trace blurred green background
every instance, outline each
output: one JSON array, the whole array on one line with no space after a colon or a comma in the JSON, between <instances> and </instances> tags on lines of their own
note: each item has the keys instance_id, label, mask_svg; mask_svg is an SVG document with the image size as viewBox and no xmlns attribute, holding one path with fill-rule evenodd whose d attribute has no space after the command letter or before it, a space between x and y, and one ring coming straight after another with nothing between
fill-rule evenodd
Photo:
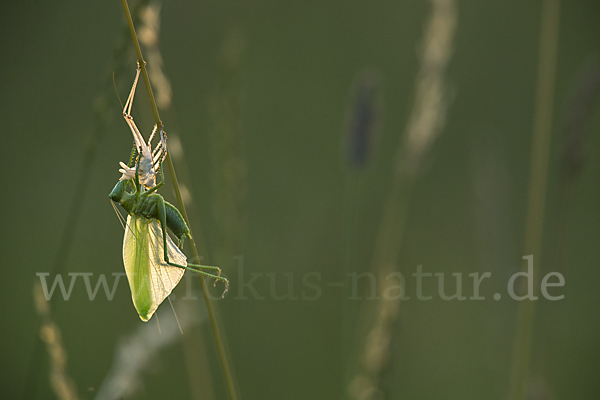
<instances>
[{"instance_id":1,"label":"blurred green background","mask_svg":"<svg viewBox=\"0 0 600 400\"><path fill-rule=\"evenodd\" d=\"M230 295L217 302L222 332L241 399L339 399L346 390L344 343L355 331L344 330L347 293L326 283L343 281L346 255L346 189L353 179L342 153L353 84L365 67L378 70L383 108L376 151L361 179L356 208L353 261L360 272L369 268L396 155L412 110L423 32L432 7L428 1L295 1L166 1L161 6L159 47L164 61L162 69L172 84L172 105L160 113L170 138L179 137L186 158L174 164L192 199L187 211L205 263L221 266L231 281ZM524 265L521 260L527 198L542 1L458 1L454 51L445 75L451 98L443 130L428 153L414 185L397 266L406 276L409 301L403 302L392 332L392 343L380 385L387 398L426 399L502 399L507 395L517 303L504 295L501 301L491 300L494 292L506 293L507 278ZM0 398L56 398L48 379L50 368L45 348L39 345L39 319L32 295L38 272L52 272L58 258L67 284L69 273L93 273L92 285L100 274L123 272L121 253L123 231L107 197L119 177L118 162L128 159L132 138L119 110L134 77L136 60L120 2L20 1L0 5L2 140L0 146L2 190L0 325ZM544 272L561 270L566 280L561 301L538 300L531 385L557 399L598 397L600 267L600 106L596 100L579 106L592 110L585 126L583 169L568 189L571 201L561 201L562 158L571 108L584 67L600 52L600 3L596 0L574 0L561 3L551 149L542 254L534 256ZM68 359L67 369L81 398L95 398L115 359L118 346L142 327L157 334L155 318L144 326L133 308L128 287L122 279L111 302L102 292L91 302L80 276L68 301L55 294L50 304ZM166 344L145 359L135 389L124 398L228 398L196 278L186 280L200 300L187 300L201 320L166 340L171 309L164 303L158 313ZM493 278L481 288L486 301L441 301L434 279L423 289L435 299L417 302L412 274L420 264L426 272L446 272L446 293L454 293L452 273L463 273L463 294L472 295L469 273L490 271ZM154 124L144 86L140 84L134 108L136 121L146 138ZM313 301L301 299L316 293L301 280L309 272L322 293ZM264 301L239 285L241 267L246 284L256 272L255 288ZM296 300L276 300L270 291L285 295L290 275ZM79 200L81 207L72 226L68 225L69 212ZM67 228L74 238L69 248L60 248ZM171 187L160 190L168 200L175 202ZM188 283L181 283L175 296L185 296ZM209 288L217 299L222 288Z\"/></svg>"}]
</instances>

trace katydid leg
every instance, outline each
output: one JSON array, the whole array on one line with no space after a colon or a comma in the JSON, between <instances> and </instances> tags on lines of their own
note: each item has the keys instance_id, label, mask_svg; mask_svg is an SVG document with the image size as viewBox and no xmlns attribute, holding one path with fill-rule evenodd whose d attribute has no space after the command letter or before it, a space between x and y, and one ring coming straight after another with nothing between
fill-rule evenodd
<instances>
[{"instance_id":1,"label":"katydid leg","mask_svg":"<svg viewBox=\"0 0 600 400\"><path fill-rule=\"evenodd\" d=\"M227 293L229 282L226 278L220 276L221 272L220 268L212 266L205 266L193 264L189 264L189 266L184 266L170 262L168 257L167 236L167 231L166 233L167 226L166 219L165 202L162 196L153 196L153 199L155 199L158 213L158 219L161 226L163 241L164 259L167 264L173 266L193 271L200 274L210 277L214 279L223 281L226 286L223 296ZM217 275L204 271L200 269L207 269L217 271ZM197 267L193 269L191 266Z\"/></svg>"}]
</instances>

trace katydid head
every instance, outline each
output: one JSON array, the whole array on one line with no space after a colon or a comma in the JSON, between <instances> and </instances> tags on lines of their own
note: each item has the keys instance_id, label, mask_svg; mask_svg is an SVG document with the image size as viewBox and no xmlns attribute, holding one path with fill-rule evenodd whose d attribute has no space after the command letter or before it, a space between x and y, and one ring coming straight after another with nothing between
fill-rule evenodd
<instances>
[{"instance_id":1,"label":"katydid head","mask_svg":"<svg viewBox=\"0 0 600 400\"><path fill-rule=\"evenodd\" d=\"M139 203L144 201L145 197L144 192L136 188L134 192L128 192L127 188L129 184L132 184L132 180L119 180L111 192L110 191L109 198L114 202L120 204L127 213L130 214L134 213L137 208L139 208Z\"/></svg>"},{"instance_id":2,"label":"katydid head","mask_svg":"<svg viewBox=\"0 0 600 400\"><path fill-rule=\"evenodd\" d=\"M123 197L124 193L126 193L125 189L128 183L127 181L123 180L119 180L111 192L110 191L109 198L113 201L119 203Z\"/></svg>"}]
</instances>

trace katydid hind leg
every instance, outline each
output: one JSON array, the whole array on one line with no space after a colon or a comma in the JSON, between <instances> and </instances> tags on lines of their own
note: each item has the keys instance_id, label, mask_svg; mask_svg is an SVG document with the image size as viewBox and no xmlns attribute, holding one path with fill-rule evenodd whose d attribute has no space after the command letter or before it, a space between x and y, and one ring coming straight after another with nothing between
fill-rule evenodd
<instances>
[{"instance_id":1,"label":"katydid hind leg","mask_svg":"<svg viewBox=\"0 0 600 400\"><path fill-rule=\"evenodd\" d=\"M216 267L203 266L199 265L192 264L188 264L188 266L184 266L180 265L167 261L167 264L171 266L176 267L182 268L186 270L189 270L198 274L214 279L214 286L216 286L217 281L221 281L225 284L225 288L222 294L223 299L227 293L229 289L229 281L227 278L220 276L220 268ZM218 270L218 275L198 269L189 266L196 266L194 267L213 269L213 268Z\"/></svg>"},{"instance_id":2,"label":"katydid hind leg","mask_svg":"<svg viewBox=\"0 0 600 400\"><path fill-rule=\"evenodd\" d=\"M167 235L166 231L167 227L166 218L165 202L162 196L158 195L154 197L157 203L158 219L160 223L163 237L164 259L167 264L176 267L182 268L211 278L217 280L219 280L225 283L225 289L222 295L224 297L229 288L229 281L220 275L221 272L220 268L211 266L204 266L193 264L188 264L191 266L184 266L173 263L169 261L168 254ZM218 271L214 274L191 267L192 266Z\"/></svg>"},{"instance_id":3,"label":"katydid hind leg","mask_svg":"<svg viewBox=\"0 0 600 400\"><path fill-rule=\"evenodd\" d=\"M217 276L221 278L221 268L213 266L209 266L194 264L189 264L187 265L198 269L199 270L195 272L200 272L201 269L205 269L214 270ZM228 280L225 279L227 278L223 278L226 283L226 289L225 294L228 290L228 284L229 284ZM215 278L213 286L216 287L217 282L217 278Z\"/></svg>"},{"instance_id":4,"label":"katydid hind leg","mask_svg":"<svg viewBox=\"0 0 600 400\"><path fill-rule=\"evenodd\" d=\"M221 268L213 266L207 266L203 265L195 264L188 263L188 266L199 269L206 269L216 271L216 275L219 276L221 276Z\"/></svg>"}]
</instances>

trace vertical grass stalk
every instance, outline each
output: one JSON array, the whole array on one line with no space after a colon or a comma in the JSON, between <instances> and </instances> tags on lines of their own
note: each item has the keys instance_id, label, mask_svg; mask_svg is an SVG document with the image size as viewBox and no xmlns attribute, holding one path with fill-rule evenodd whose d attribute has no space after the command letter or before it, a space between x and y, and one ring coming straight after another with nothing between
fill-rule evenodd
<instances>
[{"instance_id":1,"label":"vertical grass stalk","mask_svg":"<svg viewBox=\"0 0 600 400\"><path fill-rule=\"evenodd\" d=\"M230 398L233 400L237 399L231 372L226 356L213 308L209 298L205 280L203 276L199 274L199 277L206 306L218 353L222 370L226 383ZM163 126L152 90L147 71L128 5L127 0L122 0L123 6L140 66L149 97L156 123L159 128ZM198 253L185 207L172 161L169 153L167 152L166 160L172 180L180 211L189 227L191 235L189 242L194 260L199 260Z\"/></svg>"},{"instance_id":2,"label":"vertical grass stalk","mask_svg":"<svg viewBox=\"0 0 600 400\"><path fill-rule=\"evenodd\" d=\"M343 203L343 246L344 262L342 271L343 275L342 280L346 279L354 273L360 273L357 260L358 252L358 221L361 196L368 171L374 158L382 125L383 94L381 92L381 75L379 71L374 69L365 69L358 74L353 85L349 104L346 115L345 134L342 143L342 166L346 168ZM356 343L352 343L353 326L355 325L358 308L356 303L348 300L352 295L352 288L348 284L345 288L345 295L340 298L341 320L341 354L342 387L347 387L352 373L347 366L353 365L351 350L355 347Z\"/></svg>"},{"instance_id":3,"label":"vertical grass stalk","mask_svg":"<svg viewBox=\"0 0 600 400\"><path fill-rule=\"evenodd\" d=\"M539 277L540 271L543 225L552 121L552 112L554 97L554 89L558 36L560 5L560 0L545 0L542 5L536 98L533 131L529 189L524 244L524 255L534 254L533 266L533 277ZM518 303L517 320L514 341L514 349L509 390L509 400L525 400L527 396L532 348L533 330L535 311L535 301L525 300Z\"/></svg>"},{"instance_id":4,"label":"vertical grass stalk","mask_svg":"<svg viewBox=\"0 0 600 400\"><path fill-rule=\"evenodd\" d=\"M586 159L588 125L593 115L594 108L600 98L600 59L595 56L586 63L574 88L573 95L567 112L560 182L558 192L558 210L552 234L548 260L549 271L558 272L564 272L565 266L565 261L570 241L570 231L577 194L578 184ZM537 357L538 370L548 386L553 370L554 354L556 350L556 328L558 313L560 306L555 304L542 303L543 324L540 329L541 337L537 342L541 344Z\"/></svg>"},{"instance_id":5,"label":"vertical grass stalk","mask_svg":"<svg viewBox=\"0 0 600 400\"><path fill-rule=\"evenodd\" d=\"M358 233L358 220L360 205L360 200L364 179L363 175L348 173L346 177L344 192L343 207L343 228L344 232L343 239L343 250L344 258L343 279L345 280L354 273L362 273L358 270L357 263L357 259L358 253L357 249L358 243L357 239ZM350 285L346 285L344 295L341 300L341 317L342 321L341 326L341 341L342 383L343 387L347 387L351 378L351 372L348 367L355 362L351 354L352 350L356 345L353 341L353 334L358 308L356 303L348 300L352 294L352 290Z\"/></svg>"}]
</instances>

